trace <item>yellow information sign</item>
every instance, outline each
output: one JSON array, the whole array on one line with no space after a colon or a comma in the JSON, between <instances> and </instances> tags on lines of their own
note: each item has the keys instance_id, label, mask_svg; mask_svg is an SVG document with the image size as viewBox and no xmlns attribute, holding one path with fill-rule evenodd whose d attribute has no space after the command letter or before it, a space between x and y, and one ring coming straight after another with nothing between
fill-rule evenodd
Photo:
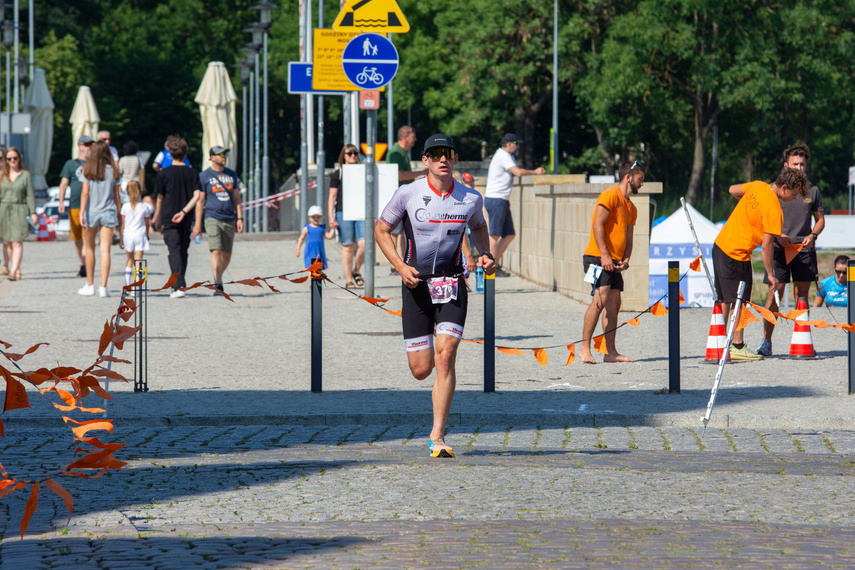
<instances>
[{"instance_id":1,"label":"yellow information sign","mask_svg":"<svg viewBox=\"0 0 855 570\"><path fill-rule=\"evenodd\" d=\"M314 29L312 87L315 91L361 91L360 87L353 84L345 75L342 64L342 54L349 41L361 32L339 32L329 29ZM383 91L386 89L381 87L378 91Z\"/></svg>"},{"instance_id":2,"label":"yellow information sign","mask_svg":"<svg viewBox=\"0 0 855 570\"><path fill-rule=\"evenodd\" d=\"M332 29L336 31L354 31L360 33L366 32L385 33L407 33L410 28L409 24L395 0L348 0L343 7L333 24Z\"/></svg>"}]
</instances>

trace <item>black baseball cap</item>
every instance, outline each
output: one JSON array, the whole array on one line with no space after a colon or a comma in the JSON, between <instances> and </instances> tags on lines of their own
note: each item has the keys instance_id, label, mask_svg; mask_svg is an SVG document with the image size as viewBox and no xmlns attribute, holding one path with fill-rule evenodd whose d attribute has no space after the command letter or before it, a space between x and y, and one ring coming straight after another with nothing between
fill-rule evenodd
<instances>
[{"instance_id":1,"label":"black baseball cap","mask_svg":"<svg viewBox=\"0 0 855 570\"><path fill-rule=\"evenodd\" d=\"M425 141L423 155L426 155L429 149L437 147L447 147L456 151L455 144L453 138L447 135L439 133L431 136Z\"/></svg>"},{"instance_id":2,"label":"black baseball cap","mask_svg":"<svg viewBox=\"0 0 855 570\"><path fill-rule=\"evenodd\" d=\"M513 133L505 133L501 141L501 146L504 146L509 143L514 142L519 145L525 143L518 136Z\"/></svg>"}]
</instances>

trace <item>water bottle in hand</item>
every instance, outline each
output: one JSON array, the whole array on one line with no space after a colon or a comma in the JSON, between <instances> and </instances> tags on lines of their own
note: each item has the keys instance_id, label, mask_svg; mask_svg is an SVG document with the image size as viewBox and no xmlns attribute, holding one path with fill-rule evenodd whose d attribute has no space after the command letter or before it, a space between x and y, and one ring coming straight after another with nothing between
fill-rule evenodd
<instances>
[{"instance_id":1,"label":"water bottle in hand","mask_svg":"<svg viewBox=\"0 0 855 570\"><path fill-rule=\"evenodd\" d=\"M484 271L482 267L478 267L476 270L476 291L480 292L484 292Z\"/></svg>"},{"instance_id":2,"label":"water bottle in hand","mask_svg":"<svg viewBox=\"0 0 855 570\"><path fill-rule=\"evenodd\" d=\"M202 239L201 237L201 233L200 233L195 236L194 241L197 244L201 244Z\"/></svg>"}]
</instances>

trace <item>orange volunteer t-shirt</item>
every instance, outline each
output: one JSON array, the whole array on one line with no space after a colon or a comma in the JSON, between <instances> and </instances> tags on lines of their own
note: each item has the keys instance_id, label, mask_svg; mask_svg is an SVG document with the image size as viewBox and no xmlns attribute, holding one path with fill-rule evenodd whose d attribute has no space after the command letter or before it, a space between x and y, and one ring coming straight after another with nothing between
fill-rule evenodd
<instances>
[{"instance_id":1,"label":"orange volunteer t-shirt","mask_svg":"<svg viewBox=\"0 0 855 570\"><path fill-rule=\"evenodd\" d=\"M622 261L626 248L626 238L628 226L635 226L637 219L637 208L629 199L624 197L617 186L604 190L598 198L597 205L602 205L610 211L605 224L605 240L608 251L613 260ZM599 257L602 256L594 238L593 229L593 222L597 207L592 216L592 228L589 243L585 250L584 255Z\"/></svg>"},{"instance_id":2,"label":"orange volunteer t-shirt","mask_svg":"<svg viewBox=\"0 0 855 570\"><path fill-rule=\"evenodd\" d=\"M772 190L770 185L761 181L754 181L743 185L744 194L738 203L714 242L728 256L738 261L750 261L750 256L753 251L762 244L764 233L775 235L781 235L783 220L783 214L778 197Z\"/></svg>"}]
</instances>

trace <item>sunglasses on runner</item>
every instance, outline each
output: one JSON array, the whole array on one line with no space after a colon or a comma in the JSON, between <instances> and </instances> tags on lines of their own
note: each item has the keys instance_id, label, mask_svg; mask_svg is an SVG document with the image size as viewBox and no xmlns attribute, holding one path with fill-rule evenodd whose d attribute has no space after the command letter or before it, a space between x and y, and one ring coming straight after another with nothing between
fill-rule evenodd
<instances>
[{"instance_id":1,"label":"sunglasses on runner","mask_svg":"<svg viewBox=\"0 0 855 570\"><path fill-rule=\"evenodd\" d=\"M456 151L449 147L435 147L426 151L426 156L428 156L431 160L436 161L440 160L444 156L449 160L453 160L456 156Z\"/></svg>"}]
</instances>

